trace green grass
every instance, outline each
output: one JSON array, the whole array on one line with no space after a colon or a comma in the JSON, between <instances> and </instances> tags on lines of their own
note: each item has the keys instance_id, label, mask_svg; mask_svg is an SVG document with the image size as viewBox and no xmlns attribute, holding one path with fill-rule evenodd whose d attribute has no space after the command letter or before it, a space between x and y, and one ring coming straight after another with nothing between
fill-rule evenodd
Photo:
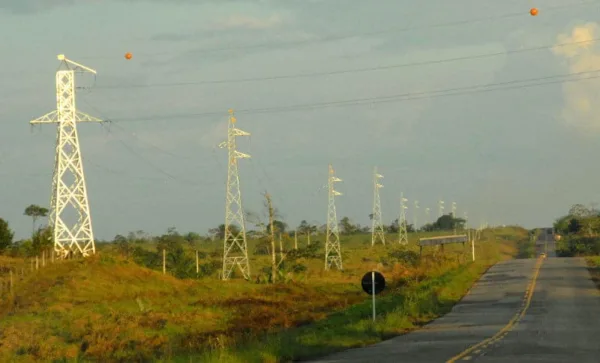
<instances>
[{"instance_id":1,"label":"green grass","mask_svg":"<svg viewBox=\"0 0 600 363\"><path fill-rule=\"evenodd\" d=\"M252 362L286 362L294 360L313 358L341 350L373 344L410 331L448 312L462 297L487 268L480 264L469 264L449 271L441 275L406 288L399 288L391 293L377 299L377 309L379 316L376 322L372 322L372 307L370 301L363 302L331 316L310 326L296 329L278 334L273 334L259 341L250 342L238 348L217 349L201 355L192 355L192 362L229 362L233 363ZM190 356L179 356L175 361L185 362L190 360Z\"/></svg>"},{"instance_id":2,"label":"green grass","mask_svg":"<svg viewBox=\"0 0 600 363\"><path fill-rule=\"evenodd\" d=\"M364 301L308 326L268 335L260 339L254 338L240 345L232 347L216 347L211 351L195 355L181 355L174 358L175 362L230 362L234 363L251 362L287 362L318 357L341 350L373 344L410 331L448 312L468 291L473 284L491 265L500 260L517 256L524 237L518 234L509 234L512 241L502 240L502 232L490 237L500 243L489 243L478 251L481 255L473 262L460 264L451 258L439 260L436 267L434 261L430 261L425 278L420 282L414 281L402 286L393 286L377 300L378 320L373 324L371 298L365 295Z\"/></svg>"},{"instance_id":3,"label":"green grass","mask_svg":"<svg viewBox=\"0 0 600 363\"><path fill-rule=\"evenodd\" d=\"M470 263L470 246L447 246L443 254L435 248L426 248L420 261L413 266L393 256L396 251L418 251L413 234L410 247L401 247L391 242L371 248L369 235L344 237L343 242L345 271L323 271L323 259L306 259L298 261L308 267L306 272L291 275L289 282L271 285L235 280L223 282L213 278L181 280L118 257L107 245L97 255L85 260L75 260L54 264L28 276L16 286L14 296L5 298L0 305L0 361L24 362L37 361L147 361L158 358L167 361L277 362L320 355L350 347L373 343L410 330L444 313L464 295L484 270L497 261L517 257L520 244L527 238L527 231L514 228L487 230L476 249L477 262ZM386 277L388 288L378 298L378 322L372 324L370 299L360 289L360 277L370 269L379 269ZM252 256L253 271L257 271L269 263L269 256ZM220 244L204 247L209 253L219 249Z\"/></svg>"}]
</instances>

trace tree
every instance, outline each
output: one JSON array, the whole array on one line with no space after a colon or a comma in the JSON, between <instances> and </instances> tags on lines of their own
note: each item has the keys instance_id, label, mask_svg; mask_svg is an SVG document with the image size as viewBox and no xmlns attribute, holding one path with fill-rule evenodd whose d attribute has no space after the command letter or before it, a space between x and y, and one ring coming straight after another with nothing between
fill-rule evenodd
<instances>
[{"instance_id":1,"label":"tree","mask_svg":"<svg viewBox=\"0 0 600 363\"><path fill-rule=\"evenodd\" d=\"M9 227L9 226L8 222L1 218L0 219L0 253L2 253L11 246L13 241L14 233Z\"/></svg>"},{"instance_id":2,"label":"tree","mask_svg":"<svg viewBox=\"0 0 600 363\"><path fill-rule=\"evenodd\" d=\"M431 224L427 224L422 227L422 231L440 231L458 229L463 229L466 222L466 220L461 218L454 218L451 213L450 214L444 215L438 218L437 221ZM414 230L414 226L410 225L406 228L409 229Z\"/></svg>"},{"instance_id":3,"label":"tree","mask_svg":"<svg viewBox=\"0 0 600 363\"><path fill-rule=\"evenodd\" d=\"M124 236L119 234L114 237L113 242L117 247L118 251L120 252L123 257L128 258L130 253L131 247L130 242L133 242L128 238L124 237Z\"/></svg>"},{"instance_id":4,"label":"tree","mask_svg":"<svg viewBox=\"0 0 600 363\"><path fill-rule=\"evenodd\" d=\"M219 226L215 228L209 229L209 233L212 239L219 239L221 240L224 239L225 233L225 226L224 224L220 224ZM240 229L237 225L230 225L229 228L233 235L237 235L239 233Z\"/></svg>"},{"instance_id":5,"label":"tree","mask_svg":"<svg viewBox=\"0 0 600 363\"><path fill-rule=\"evenodd\" d=\"M582 204L574 204L570 209L568 214L573 217L580 218L589 218L598 215L598 211L596 209L587 207Z\"/></svg>"},{"instance_id":6,"label":"tree","mask_svg":"<svg viewBox=\"0 0 600 363\"><path fill-rule=\"evenodd\" d=\"M578 233L581 231L582 227L582 225L578 218L571 218L568 225L567 229L569 233L574 233L572 234Z\"/></svg>"},{"instance_id":7,"label":"tree","mask_svg":"<svg viewBox=\"0 0 600 363\"><path fill-rule=\"evenodd\" d=\"M305 234L310 233L310 229L311 227L307 221L306 220L302 220L297 228L297 232L303 234Z\"/></svg>"},{"instance_id":8,"label":"tree","mask_svg":"<svg viewBox=\"0 0 600 363\"><path fill-rule=\"evenodd\" d=\"M272 203L270 195L267 193L265 193L266 204L268 209L269 216L268 233L271 244L272 263L271 270L271 282L275 283L277 279L277 265L275 249L275 229L274 220L275 212Z\"/></svg>"},{"instance_id":9,"label":"tree","mask_svg":"<svg viewBox=\"0 0 600 363\"><path fill-rule=\"evenodd\" d=\"M48 226L44 228L39 227L32 237L32 246L33 250L37 255L43 251L48 252L52 248L54 243L53 238L53 233L51 227Z\"/></svg>"},{"instance_id":10,"label":"tree","mask_svg":"<svg viewBox=\"0 0 600 363\"><path fill-rule=\"evenodd\" d=\"M398 233L399 231L399 219L397 218L388 226L384 226L384 229L389 233ZM408 233L408 230L407 231Z\"/></svg>"},{"instance_id":11,"label":"tree","mask_svg":"<svg viewBox=\"0 0 600 363\"><path fill-rule=\"evenodd\" d=\"M193 246L195 243L196 242L201 240L202 238L198 233L194 232L188 232L184 237L184 238L189 244Z\"/></svg>"},{"instance_id":12,"label":"tree","mask_svg":"<svg viewBox=\"0 0 600 363\"><path fill-rule=\"evenodd\" d=\"M288 227L286 223L279 220L273 220L272 223L274 230L275 233L277 234L281 233L282 234L286 232ZM271 224L270 222L267 226L267 232L270 233L271 231Z\"/></svg>"},{"instance_id":13,"label":"tree","mask_svg":"<svg viewBox=\"0 0 600 363\"><path fill-rule=\"evenodd\" d=\"M340 221L339 223L341 231L340 232L347 235L353 234L357 233L360 229L360 228L353 224L349 217L343 217Z\"/></svg>"},{"instance_id":14,"label":"tree","mask_svg":"<svg viewBox=\"0 0 600 363\"><path fill-rule=\"evenodd\" d=\"M49 211L48 209L34 204L27 206L23 214L32 218L32 234L36 233L35 232L35 224L38 218L42 217L46 217Z\"/></svg>"}]
</instances>

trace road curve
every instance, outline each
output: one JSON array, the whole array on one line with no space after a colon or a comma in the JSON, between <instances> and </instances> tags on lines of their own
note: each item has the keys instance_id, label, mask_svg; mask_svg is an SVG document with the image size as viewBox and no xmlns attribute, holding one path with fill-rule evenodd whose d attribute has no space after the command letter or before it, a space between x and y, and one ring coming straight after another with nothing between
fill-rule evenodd
<instances>
[{"instance_id":1,"label":"road curve","mask_svg":"<svg viewBox=\"0 0 600 363\"><path fill-rule=\"evenodd\" d=\"M600 326L597 322L600 315L600 294L591 280L583 259L550 257L545 259L521 259L502 262L494 266L475 284L470 293L447 314L414 332L367 347L348 350L314 361L322 363L347 362L383 363L388 362L511 362L600 362Z\"/></svg>"}]
</instances>

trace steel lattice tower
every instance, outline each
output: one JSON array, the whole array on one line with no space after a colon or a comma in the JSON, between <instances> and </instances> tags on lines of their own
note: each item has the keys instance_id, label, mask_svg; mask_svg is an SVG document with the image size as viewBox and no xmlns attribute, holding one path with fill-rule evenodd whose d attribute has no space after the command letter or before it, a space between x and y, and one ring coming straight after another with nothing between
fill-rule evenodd
<instances>
[{"instance_id":1,"label":"steel lattice tower","mask_svg":"<svg viewBox=\"0 0 600 363\"><path fill-rule=\"evenodd\" d=\"M444 206L444 201L442 200L441 199L438 203L438 217L442 217L443 216Z\"/></svg>"},{"instance_id":2,"label":"steel lattice tower","mask_svg":"<svg viewBox=\"0 0 600 363\"><path fill-rule=\"evenodd\" d=\"M382 241L380 242L385 245L385 235L382 217L380 197L379 193L379 189L383 187L383 185L379 183L379 179L383 178L383 175L377 173L377 169L375 166L374 171L374 202L373 206L372 227L372 247L378 239Z\"/></svg>"},{"instance_id":3,"label":"steel lattice tower","mask_svg":"<svg viewBox=\"0 0 600 363\"><path fill-rule=\"evenodd\" d=\"M452 214L453 218L457 218L456 213L457 209L457 205L456 202L452 202Z\"/></svg>"},{"instance_id":4,"label":"steel lattice tower","mask_svg":"<svg viewBox=\"0 0 600 363\"><path fill-rule=\"evenodd\" d=\"M334 183L343 181L334 175L334 168L329 164L328 191L328 204L327 225L325 251L325 270L329 270L332 264L335 264L339 270L343 270L341 250L339 234L339 228L337 218L335 202L335 196L341 196L341 193L334 190Z\"/></svg>"},{"instance_id":5,"label":"steel lattice tower","mask_svg":"<svg viewBox=\"0 0 600 363\"><path fill-rule=\"evenodd\" d=\"M250 158L250 155L236 151L236 136L248 136L251 134L235 127L236 121L233 110L229 110L228 133L228 137L227 141L221 143L219 147L228 149L228 169L226 193L224 244L222 280L228 280L229 279L235 266L239 267L245 279L250 279L250 269L247 248L247 244L244 215L242 207L240 186L237 159ZM232 229L236 227L240 228L237 231Z\"/></svg>"},{"instance_id":6,"label":"steel lattice tower","mask_svg":"<svg viewBox=\"0 0 600 363\"><path fill-rule=\"evenodd\" d=\"M418 216L419 208L419 203L416 199L414 202L414 213L413 222L414 230L417 231Z\"/></svg>"},{"instance_id":7,"label":"steel lattice tower","mask_svg":"<svg viewBox=\"0 0 600 363\"><path fill-rule=\"evenodd\" d=\"M399 243L404 245L408 244L407 228L406 213L406 209L408 208L405 204L409 200L403 197L405 196L401 192L400 205L399 228Z\"/></svg>"},{"instance_id":8,"label":"steel lattice tower","mask_svg":"<svg viewBox=\"0 0 600 363\"><path fill-rule=\"evenodd\" d=\"M103 121L76 110L75 95L75 71L83 73L88 72L95 75L96 71L68 59L63 55L57 55L64 69L56 71L56 91L57 109L35 120L31 120L30 125L58 123L50 206L49 225L53 229L54 249L58 258L66 258L71 255L80 254L85 257L95 253L95 247L92 223L77 129L77 122L101 122ZM68 221L75 218L73 214L77 214L77 221Z\"/></svg>"},{"instance_id":9,"label":"steel lattice tower","mask_svg":"<svg viewBox=\"0 0 600 363\"><path fill-rule=\"evenodd\" d=\"M430 223L430 208L427 207L425 210L426 217L427 223Z\"/></svg>"}]
</instances>

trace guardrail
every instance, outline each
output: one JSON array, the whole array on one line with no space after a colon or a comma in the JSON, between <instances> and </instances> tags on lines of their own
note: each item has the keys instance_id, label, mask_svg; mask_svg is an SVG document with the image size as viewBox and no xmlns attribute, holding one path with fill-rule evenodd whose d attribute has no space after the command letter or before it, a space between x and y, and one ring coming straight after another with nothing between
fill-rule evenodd
<instances>
[{"instance_id":1,"label":"guardrail","mask_svg":"<svg viewBox=\"0 0 600 363\"><path fill-rule=\"evenodd\" d=\"M442 250L445 244L462 243L464 247L466 242L468 242L468 235L450 235L448 236L442 236L427 238L420 238L419 241L420 254L422 254L422 248L425 246L433 246L440 245Z\"/></svg>"}]
</instances>

